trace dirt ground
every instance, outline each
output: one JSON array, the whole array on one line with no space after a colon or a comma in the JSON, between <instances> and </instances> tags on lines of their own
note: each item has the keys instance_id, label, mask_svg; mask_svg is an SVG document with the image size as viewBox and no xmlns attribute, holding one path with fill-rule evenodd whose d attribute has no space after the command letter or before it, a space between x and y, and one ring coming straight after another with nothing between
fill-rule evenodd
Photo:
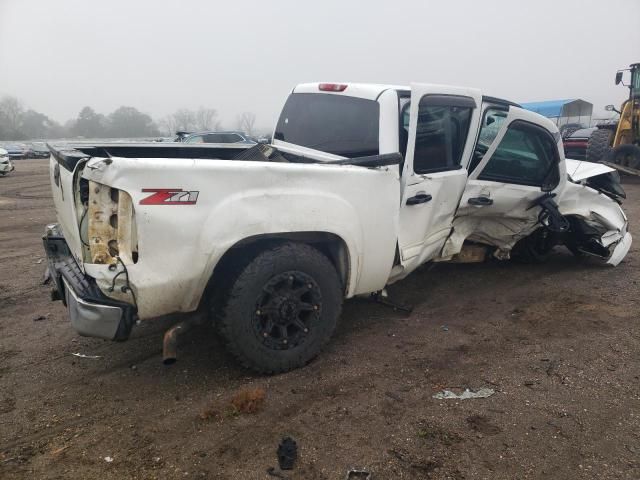
<instances>
[{"instance_id":1,"label":"dirt ground","mask_svg":"<svg viewBox=\"0 0 640 480\"><path fill-rule=\"evenodd\" d=\"M376 479L640 479L640 327L638 323L640 256L637 242L619 268L605 268L580 260L561 249L545 265L529 266L510 262L467 265L442 265L419 271L389 290L391 295L416 307L410 316L361 300L347 301L336 336L320 357L303 369L267 378L243 370L225 353L211 328L192 331L181 341L178 363L167 368L160 361L161 337L169 323L162 321L137 326L129 342L115 343L76 336L61 303L49 301L49 287L41 284L45 264L41 240L44 224L54 222L46 160L17 161L15 173L0 179L0 478L275 479L265 471L277 464L276 449L283 435L295 437L300 453L295 468L279 478L343 480L351 467L367 468ZM239 389L258 387L266 391L263 408L256 413L237 413L228 404ZM443 388L460 389L495 388L496 394L485 399L437 400L431 396ZM626 184L626 207L635 237L640 239L640 184ZM72 353L100 356L95 359L77 358Z\"/></svg>"}]
</instances>

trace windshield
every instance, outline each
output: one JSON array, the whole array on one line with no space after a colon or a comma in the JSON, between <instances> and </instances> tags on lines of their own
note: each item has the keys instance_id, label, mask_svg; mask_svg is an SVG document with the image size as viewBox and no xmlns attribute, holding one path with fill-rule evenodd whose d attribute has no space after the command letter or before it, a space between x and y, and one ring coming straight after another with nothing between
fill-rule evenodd
<instances>
[{"instance_id":1,"label":"windshield","mask_svg":"<svg viewBox=\"0 0 640 480\"><path fill-rule=\"evenodd\" d=\"M377 155L379 151L379 105L377 101L341 95L306 93L295 93L290 95L283 109L275 131L275 139L349 158L372 155Z\"/></svg>"},{"instance_id":2,"label":"windshield","mask_svg":"<svg viewBox=\"0 0 640 480\"><path fill-rule=\"evenodd\" d=\"M640 98L640 66L637 66L631 70L631 94L632 98Z\"/></svg>"}]
</instances>

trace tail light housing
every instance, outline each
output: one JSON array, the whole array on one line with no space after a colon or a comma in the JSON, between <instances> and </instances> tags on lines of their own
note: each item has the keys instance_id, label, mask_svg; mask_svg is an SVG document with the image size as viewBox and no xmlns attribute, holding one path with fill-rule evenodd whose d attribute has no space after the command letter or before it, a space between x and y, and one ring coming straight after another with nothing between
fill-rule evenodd
<instances>
[{"instance_id":1,"label":"tail light housing","mask_svg":"<svg viewBox=\"0 0 640 480\"><path fill-rule=\"evenodd\" d=\"M328 83L320 83L319 86L319 90L321 91L338 92L342 92L346 89L348 85L346 84Z\"/></svg>"}]
</instances>

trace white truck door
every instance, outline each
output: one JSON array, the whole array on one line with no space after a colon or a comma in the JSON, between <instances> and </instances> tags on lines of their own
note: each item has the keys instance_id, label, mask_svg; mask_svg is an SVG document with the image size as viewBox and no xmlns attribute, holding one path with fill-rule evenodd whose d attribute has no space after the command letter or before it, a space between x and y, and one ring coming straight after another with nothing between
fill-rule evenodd
<instances>
[{"instance_id":1,"label":"white truck door","mask_svg":"<svg viewBox=\"0 0 640 480\"><path fill-rule=\"evenodd\" d=\"M486 243L507 251L521 238L527 235L537 228L539 208L531 208L532 202L546 192L559 193L567 182L562 150L558 145L561 140L556 128L550 121L528 111L515 107L490 106L484 110L477 142L469 169L469 177L454 220L454 232L443 251L443 258L457 253L465 239Z\"/></svg>"},{"instance_id":2,"label":"white truck door","mask_svg":"<svg viewBox=\"0 0 640 480\"><path fill-rule=\"evenodd\" d=\"M411 84L411 102L404 106L402 113L403 125L408 134L408 141L402 175L402 189L398 240L401 262L406 273L438 255L451 231L453 218L467 181L467 171L465 167L472 153L479 124L482 98L480 90L427 84Z\"/></svg>"}]
</instances>

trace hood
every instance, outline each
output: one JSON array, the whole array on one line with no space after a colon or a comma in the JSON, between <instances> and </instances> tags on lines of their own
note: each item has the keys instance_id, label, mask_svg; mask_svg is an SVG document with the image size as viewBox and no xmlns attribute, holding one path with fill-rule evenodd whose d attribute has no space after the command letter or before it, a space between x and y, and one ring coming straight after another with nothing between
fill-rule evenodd
<instances>
[{"instance_id":1,"label":"hood","mask_svg":"<svg viewBox=\"0 0 640 480\"><path fill-rule=\"evenodd\" d=\"M619 173L615 169L603 164L569 159L566 159L566 170L570 181L577 183L584 184L608 196L618 202L623 198L626 198L626 194L620 183L620 178Z\"/></svg>"},{"instance_id":2,"label":"hood","mask_svg":"<svg viewBox=\"0 0 640 480\"><path fill-rule=\"evenodd\" d=\"M565 159L567 173L571 181L578 182L584 179L615 171L616 170L603 164L569 159Z\"/></svg>"}]
</instances>

